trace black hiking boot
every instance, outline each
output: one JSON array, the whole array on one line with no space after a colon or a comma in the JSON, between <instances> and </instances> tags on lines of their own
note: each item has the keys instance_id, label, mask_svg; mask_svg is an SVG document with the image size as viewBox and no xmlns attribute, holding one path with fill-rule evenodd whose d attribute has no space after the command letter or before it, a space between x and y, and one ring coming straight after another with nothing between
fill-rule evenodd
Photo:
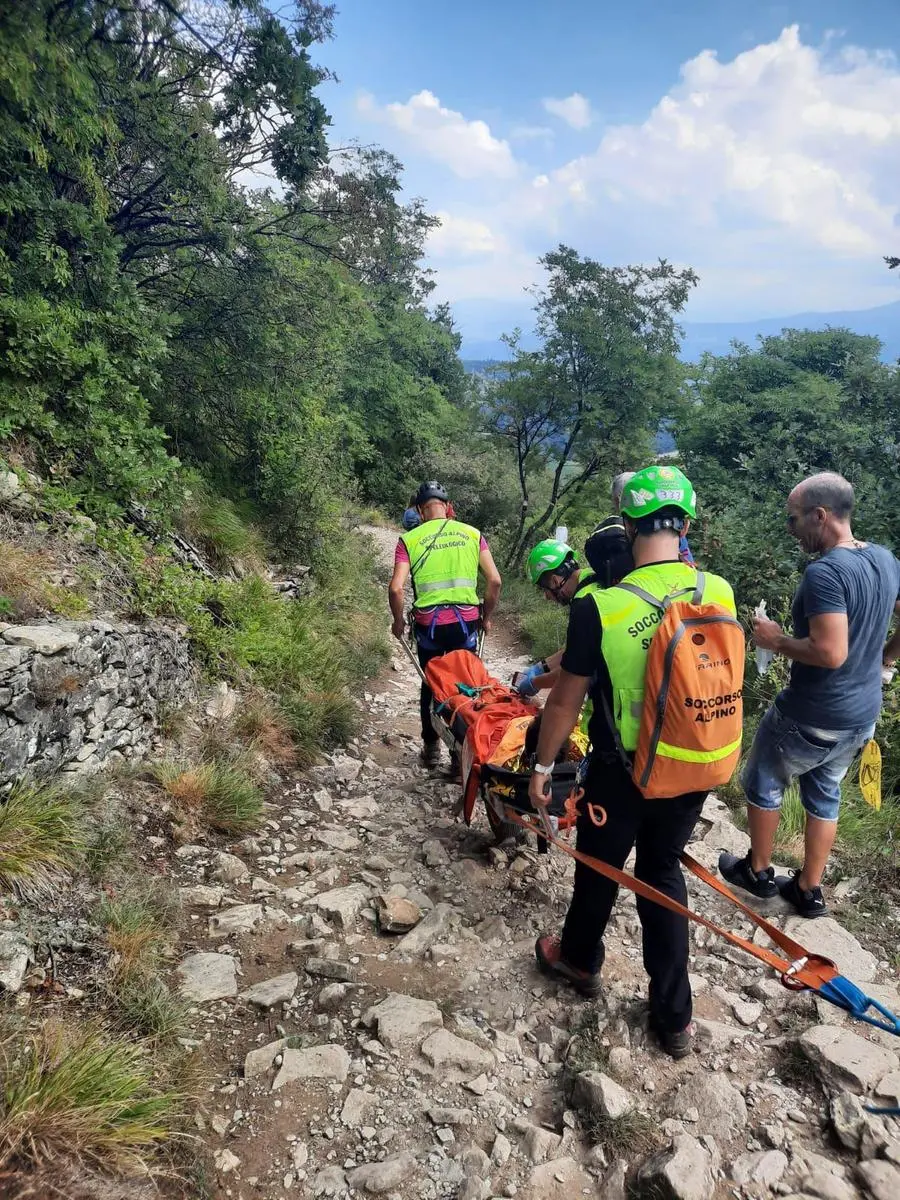
<instances>
[{"instance_id":1,"label":"black hiking boot","mask_svg":"<svg viewBox=\"0 0 900 1200\"><path fill-rule=\"evenodd\" d=\"M782 898L789 902L803 918L812 919L827 915L829 910L824 900L820 885L806 891L799 886L799 871L793 871L789 877L781 876L775 879L775 883Z\"/></svg>"},{"instance_id":2,"label":"black hiking boot","mask_svg":"<svg viewBox=\"0 0 900 1200\"><path fill-rule=\"evenodd\" d=\"M435 741L430 743L425 743L420 753L420 762L422 766L428 769L436 768L440 763L441 755L439 742Z\"/></svg>"},{"instance_id":3,"label":"black hiking boot","mask_svg":"<svg viewBox=\"0 0 900 1200\"><path fill-rule=\"evenodd\" d=\"M661 1030L651 1019L649 1027L664 1052L675 1060L685 1059L692 1051L695 1032L695 1026L690 1022L685 1029L678 1031Z\"/></svg>"},{"instance_id":4,"label":"black hiking boot","mask_svg":"<svg viewBox=\"0 0 900 1200\"><path fill-rule=\"evenodd\" d=\"M720 855L718 864L719 872L726 881L747 891L758 898L767 899L775 896L779 891L774 878L774 870L771 866L759 872L754 871L751 865L750 851L742 858L730 853L724 852Z\"/></svg>"}]
</instances>

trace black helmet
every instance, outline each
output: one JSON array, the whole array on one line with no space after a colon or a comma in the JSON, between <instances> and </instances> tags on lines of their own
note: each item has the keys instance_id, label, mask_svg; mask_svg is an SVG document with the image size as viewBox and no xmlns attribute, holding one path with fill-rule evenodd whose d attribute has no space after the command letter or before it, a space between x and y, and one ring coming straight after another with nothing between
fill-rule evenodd
<instances>
[{"instance_id":1,"label":"black helmet","mask_svg":"<svg viewBox=\"0 0 900 1200\"><path fill-rule=\"evenodd\" d=\"M415 496L415 504L418 507L430 500L436 500L447 503L449 499L448 493L442 484L437 481L433 480L431 481L423 482L418 489Z\"/></svg>"},{"instance_id":2,"label":"black helmet","mask_svg":"<svg viewBox=\"0 0 900 1200\"><path fill-rule=\"evenodd\" d=\"M634 569L631 544L626 533L622 519L616 515L607 518L597 526L585 543L585 556L600 585L607 588L618 582Z\"/></svg>"}]
</instances>

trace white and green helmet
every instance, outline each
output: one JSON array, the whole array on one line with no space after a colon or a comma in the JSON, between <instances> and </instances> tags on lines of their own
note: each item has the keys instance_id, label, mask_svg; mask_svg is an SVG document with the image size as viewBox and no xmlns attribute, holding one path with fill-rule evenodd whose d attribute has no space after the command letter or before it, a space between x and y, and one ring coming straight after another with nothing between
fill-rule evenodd
<instances>
[{"instance_id":1,"label":"white and green helmet","mask_svg":"<svg viewBox=\"0 0 900 1200\"><path fill-rule=\"evenodd\" d=\"M526 571L531 582L537 586L544 573L558 571L569 559L577 563L577 556L571 547L563 542L552 539L546 539L537 544L530 553L526 565Z\"/></svg>"},{"instance_id":2,"label":"white and green helmet","mask_svg":"<svg viewBox=\"0 0 900 1200\"><path fill-rule=\"evenodd\" d=\"M672 508L691 518L696 517L696 496L693 485L678 467L664 465L647 467L637 472L625 484L622 494L620 509L622 514L634 520L654 515L662 509Z\"/></svg>"}]
</instances>

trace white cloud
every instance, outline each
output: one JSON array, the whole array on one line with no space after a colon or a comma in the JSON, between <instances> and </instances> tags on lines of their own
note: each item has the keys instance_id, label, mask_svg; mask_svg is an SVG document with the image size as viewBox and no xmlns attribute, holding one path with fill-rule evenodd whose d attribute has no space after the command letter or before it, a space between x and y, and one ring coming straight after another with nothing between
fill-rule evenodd
<instances>
[{"instance_id":1,"label":"white cloud","mask_svg":"<svg viewBox=\"0 0 900 1200\"><path fill-rule=\"evenodd\" d=\"M539 276L536 258L560 240L608 263L645 262L661 257L695 267L701 279L688 315L697 320L867 307L898 297L897 282L884 268L882 255L900 252L900 66L893 54L850 47L831 36L816 46L803 43L795 26L727 60L706 49L684 63L678 78L640 122L605 127L588 152L560 165L552 159L552 143L507 128L528 143L528 167L483 123L445 109L430 92L421 92L405 103L379 107L367 97L360 110L391 129L385 142L407 160L415 191L444 213L444 225L428 239L442 296L452 300L482 298L500 311L522 305L522 284ZM452 169L456 179L434 170L434 159Z\"/></svg>"},{"instance_id":2,"label":"white cloud","mask_svg":"<svg viewBox=\"0 0 900 1200\"><path fill-rule=\"evenodd\" d=\"M563 99L545 98L542 102L544 109L552 115L557 117L575 129L585 129L591 124L592 118L590 103L582 94L576 92Z\"/></svg>"},{"instance_id":3,"label":"white cloud","mask_svg":"<svg viewBox=\"0 0 900 1200\"><path fill-rule=\"evenodd\" d=\"M448 212L440 212L436 214L441 224L431 232L428 239L428 251L433 257L441 259L478 257L493 254L501 249L502 242L487 223L478 219L452 214Z\"/></svg>"},{"instance_id":4,"label":"white cloud","mask_svg":"<svg viewBox=\"0 0 900 1200\"><path fill-rule=\"evenodd\" d=\"M803 44L794 25L772 42L756 46L723 64L707 49L683 65L680 83L661 99L643 124L608 128L596 151L567 164L550 177L558 202L573 194L573 185L599 205L617 194L626 202L658 210L663 228L703 227L711 237L737 228L770 227L836 255L869 256L889 250L900 199L894 166L900 145L900 73L894 60L855 49L834 54Z\"/></svg>"},{"instance_id":5,"label":"white cloud","mask_svg":"<svg viewBox=\"0 0 900 1200\"><path fill-rule=\"evenodd\" d=\"M508 143L494 136L486 122L477 119L468 121L461 113L444 107L432 92L423 89L404 103L395 102L379 107L372 96L364 94L357 98L357 110L363 117L390 125L404 135L405 139L423 154L447 166L455 175L465 179L478 179L484 177L511 178L517 174L517 165Z\"/></svg>"}]
</instances>

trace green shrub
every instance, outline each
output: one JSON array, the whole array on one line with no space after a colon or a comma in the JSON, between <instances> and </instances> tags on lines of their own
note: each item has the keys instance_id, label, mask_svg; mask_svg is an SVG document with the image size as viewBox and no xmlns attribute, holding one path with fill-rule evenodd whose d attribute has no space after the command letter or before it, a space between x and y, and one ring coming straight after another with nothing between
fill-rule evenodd
<instances>
[{"instance_id":1,"label":"green shrub","mask_svg":"<svg viewBox=\"0 0 900 1200\"><path fill-rule=\"evenodd\" d=\"M83 845L79 807L73 795L57 786L19 783L4 800L0 799L0 889L36 894L48 889L59 876L69 870L82 853Z\"/></svg>"},{"instance_id":2,"label":"green shrub","mask_svg":"<svg viewBox=\"0 0 900 1200\"><path fill-rule=\"evenodd\" d=\"M321 749L331 747L349 736L354 726L353 683L375 672L387 656L383 598L370 581L374 570L364 539L349 533L332 541L323 555L312 592L296 600L285 600L258 574L236 581L210 580L177 563L167 551L155 548L132 528L114 524L99 532L98 540L117 567L128 605L138 617L172 617L186 624L195 651L212 674L229 678L245 687L262 688L272 693L297 743L299 753L308 760Z\"/></svg>"}]
</instances>

